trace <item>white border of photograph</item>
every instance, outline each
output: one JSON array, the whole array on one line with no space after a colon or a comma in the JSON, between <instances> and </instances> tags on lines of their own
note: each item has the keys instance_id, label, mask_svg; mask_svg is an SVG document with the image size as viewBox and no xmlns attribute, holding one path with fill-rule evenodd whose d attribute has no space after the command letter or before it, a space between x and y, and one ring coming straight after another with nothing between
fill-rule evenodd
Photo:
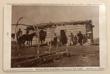
<instances>
[{"instance_id":1,"label":"white border of photograph","mask_svg":"<svg viewBox=\"0 0 110 74\"><path fill-rule=\"evenodd\" d=\"M12 17L12 5L17 5L15 4L7 4L6 6L5 4L4 11L4 29L3 33L4 31L3 35L4 33L3 37L4 35L3 40L3 70L6 71L66 71L79 70L77 71L86 70L93 70L91 71L96 70L104 70L106 68L107 62L107 45L106 47L107 43L107 39L106 41L107 37L106 27L105 14L105 8L104 4L69 4L71 5L67 4L54 4L53 5L57 5L61 6L65 5L66 6L99 6L99 37L100 41L98 42L100 42L99 46L100 44L100 48L99 50L100 54L99 58L100 56L100 66L98 67L50 67L46 68L48 67L36 68L38 67L34 68L11 68L11 23L12 19L11 21ZM37 6L37 5L39 6L40 4L17 4L18 5L33 5ZM42 4L40 5L51 5L53 4Z\"/></svg>"}]
</instances>

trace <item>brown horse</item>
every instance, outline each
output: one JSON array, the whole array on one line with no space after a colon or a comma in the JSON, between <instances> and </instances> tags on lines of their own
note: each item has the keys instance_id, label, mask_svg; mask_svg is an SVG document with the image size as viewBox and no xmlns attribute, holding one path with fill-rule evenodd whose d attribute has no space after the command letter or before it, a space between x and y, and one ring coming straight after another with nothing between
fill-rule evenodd
<instances>
[{"instance_id":1,"label":"brown horse","mask_svg":"<svg viewBox=\"0 0 110 74\"><path fill-rule=\"evenodd\" d=\"M32 41L34 36L36 36L36 33L33 33L29 34L25 34L20 37L19 37L17 42L18 42L19 47L25 46L25 42L27 42L28 46L32 46Z\"/></svg>"}]
</instances>

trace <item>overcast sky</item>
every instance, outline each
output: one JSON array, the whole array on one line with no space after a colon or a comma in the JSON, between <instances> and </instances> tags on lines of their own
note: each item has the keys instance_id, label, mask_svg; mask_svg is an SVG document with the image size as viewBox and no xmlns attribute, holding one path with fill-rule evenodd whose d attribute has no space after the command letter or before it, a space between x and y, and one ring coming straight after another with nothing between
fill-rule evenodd
<instances>
[{"instance_id":1,"label":"overcast sky","mask_svg":"<svg viewBox=\"0 0 110 74\"><path fill-rule=\"evenodd\" d=\"M86 20L90 20L88 19L92 20L93 24L94 26L95 24L94 31L94 36L95 38L99 36L99 10L97 6L13 6L12 9L12 23L15 24L19 18L19 17L23 17L23 19L18 23L27 24L33 24L31 25L36 24L42 23L55 22L67 22L82 20L82 21Z\"/></svg>"}]
</instances>

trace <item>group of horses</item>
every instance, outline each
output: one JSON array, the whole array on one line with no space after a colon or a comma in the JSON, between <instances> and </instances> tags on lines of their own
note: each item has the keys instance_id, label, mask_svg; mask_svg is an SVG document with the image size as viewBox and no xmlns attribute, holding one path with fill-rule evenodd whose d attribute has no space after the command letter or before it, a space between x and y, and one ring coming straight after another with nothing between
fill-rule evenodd
<instances>
[{"instance_id":1,"label":"group of horses","mask_svg":"<svg viewBox=\"0 0 110 74\"><path fill-rule=\"evenodd\" d=\"M44 40L45 42L46 35L46 31L42 30L41 31L40 29L39 34L36 32L35 32L28 34L24 34L18 37L17 38L17 42L20 48L21 47L25 47L27 44L28 47L32 46L32 42L34 37L38 38L41 44L43 44Z\"/></svg>"}]
</instances>

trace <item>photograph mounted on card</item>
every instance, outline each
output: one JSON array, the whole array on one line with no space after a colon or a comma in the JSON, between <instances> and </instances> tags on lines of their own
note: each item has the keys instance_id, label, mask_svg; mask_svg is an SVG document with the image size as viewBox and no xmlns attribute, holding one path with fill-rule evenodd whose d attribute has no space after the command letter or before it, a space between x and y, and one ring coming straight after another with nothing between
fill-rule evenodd
<instances>
[{"instance_id":1,"label":"photograph mounted on card","mask_svg":"<svg viewBox=\"0 0 110 74\"><path fill-rule=\"evenodd\" d=\"M3 47L4 45L3 54L3 67L5 71L45 71L76 70L103 70L106 66L106 34L105 15L105 6L102 4L81 4L70 4L72 5L66 4L52 4L54 5L48 4L29 5L27 4L22 5L16 4L12 4L10 5L6 5L4 9L4 42Z\"/></svg>"}]
</instances>

